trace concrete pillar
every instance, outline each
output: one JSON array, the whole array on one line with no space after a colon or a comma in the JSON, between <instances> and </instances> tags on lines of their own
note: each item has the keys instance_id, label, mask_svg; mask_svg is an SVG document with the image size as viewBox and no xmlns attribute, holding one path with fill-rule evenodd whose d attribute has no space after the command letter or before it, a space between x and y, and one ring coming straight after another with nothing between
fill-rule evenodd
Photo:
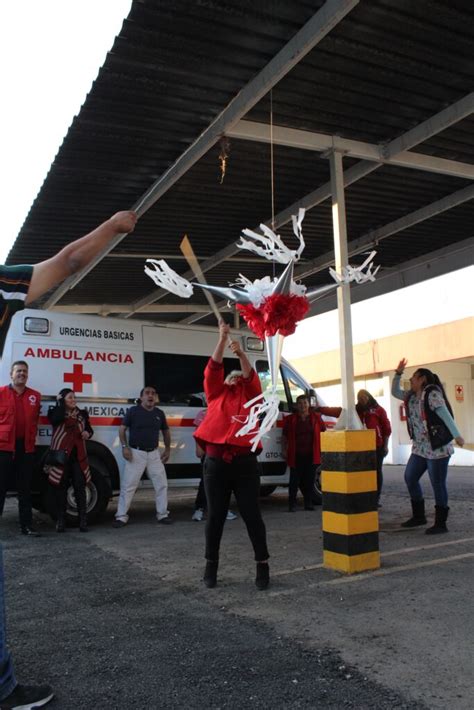
<instances>
[{"instance_id":1,"label":"concrete pillar","mask_svg":"<svg viewBox=\"0 0 474 710\"><path fill-rule=\"evenodd\" d=\"M362 431L340 431L324 432L321 437L322 445L322 466L321 485L323 496L322 526L323 530L323 562L326 567L350 574L380 567L380 556L379 549L375 441L375 430L364 430Z\"/></svg>"},{"instance_id":2,"label":"concrete pillar","mask_svg":"<svg viewBox=\"0 0 474 710\"><path fill-rule=\"evenodd\" d=\"M342 572L351 573L378 568L380 564L378 529L375 436L374 430L364 430L355 408L354 397L354 377L350 293L350 284L342 284L337 290L340 342L342 401L342 412L334 431L323 433L321 441L322 456L323 532L323 557L324 565ZM333 150L329 156L331 177L333 229L336 264L336 271L340 273L348 264L348 253L342 153Z\"/></svg>"}]
</instances>

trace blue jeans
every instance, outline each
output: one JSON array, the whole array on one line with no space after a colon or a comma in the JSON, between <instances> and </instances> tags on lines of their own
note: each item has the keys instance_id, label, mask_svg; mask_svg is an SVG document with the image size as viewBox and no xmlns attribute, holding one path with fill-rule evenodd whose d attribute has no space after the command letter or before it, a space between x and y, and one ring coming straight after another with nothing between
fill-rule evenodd
<instances>
[{"instance_id":1,"label":"blue jeans","mask_svg":"<svg viewBox=\"0 0 474 710\"><path fill-rule=\"evenodd\" d=\"M6 626L5 605L4 582L3 549L0 543L0 702L12 693L17 684L14 673L11 657L6 645Z\"/></svg>"},{"instance_id":2,"label":"blue jeans","mask_svg":"<svg viewBox=\"0 0 474 710\"><path fill-rule=\"evenodd\" d=\"M436 505L443 507L448 507L448 494L446 485L449 460L449 456L437 459L428 459L415 454L411 454L405 470L405 480L411 499L415 501L423 500L423 492L419 482L423 474L427 469L433 490Z\"/></svg>"}]
</instances>

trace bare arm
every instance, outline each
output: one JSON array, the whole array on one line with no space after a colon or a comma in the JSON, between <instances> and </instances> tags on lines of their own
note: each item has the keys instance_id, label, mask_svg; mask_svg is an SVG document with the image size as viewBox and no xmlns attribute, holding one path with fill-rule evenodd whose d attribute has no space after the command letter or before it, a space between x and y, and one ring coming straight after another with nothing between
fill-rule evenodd
<instances>
[{"instance_id":1,"label":"bare arm","mask_svg":"<svg viewBox=\"0 0 474 710\"><path fill-rule=\"evenodd\" d=\"M226 324L222 319L219 323L219 336L217 344L212 355L212 359L216 362L220 364L223 360L223 355L229 338L230 326Z\"/></svg>"},{"instance_id":2,"label":"bare arm","mask_svg":"<svg viewBox=\"0 0 474 710\"><path fill-rule=\"evenodd\" d=\"M239 358L240 364L244 378L247 378L251 375L252 367L246 355L242 350L240 344L236 341L232 341L230 347L234 355L235 355Z\"/></svg>"},{"instance_id":3,"label":"bare arm","mask_svg":"<svg viewBox=\"0 0 474 710\"><path fill-rule=\"evenodd\" d=\"M38 264L34 265L32 278L25 303L29 304L60 283L65 279L88 265L109 243L115 236L133 231L137 220L136 214L131 211L118 212L87 235L69 244L53 257Z\"/></svg>"}]
</instances>

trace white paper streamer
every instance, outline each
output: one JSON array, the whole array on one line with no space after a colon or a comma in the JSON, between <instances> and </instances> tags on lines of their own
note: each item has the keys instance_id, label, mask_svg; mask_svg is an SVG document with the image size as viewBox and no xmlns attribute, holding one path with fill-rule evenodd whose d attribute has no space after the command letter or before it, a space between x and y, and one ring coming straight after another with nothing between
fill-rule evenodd
<instances>
[{"instance_id":1,"label":"white paper streamer","mask_svg":"<svg viewBox=\"0 0 474 710\"><path fill-rule=\"evenodd\" d=\"M252 281L240 273L236 281L235 285L243 289L247 292L249 298L253 305L258 308L267 297L272 295L274 287L277 282L277 277L273 278L266 276L261 279L257 279ZM299 296L304 296L306 292L306 287L293 281L291 281L290 293Z\"/></svg>"},{"instance_id":2,"label":"white paper streamer","mask_svg":"<svg viewBox=\"0 0 474 710\"><path fill-rule=\"evenodd\" d=\"M376 251L372 251L362 265L358 267L354 267L350 265L342 268L342 273L340 274L332 268L329 268L329 272L333 278L338 284L355 282L359 284L371 281L375 281L375 277L380 267L380 265L376 267L374 271L372 271L373 267L372 261L377 252ZM367 266L367 271L363 271Z\"/></svg>"},{"instance_id":3,"label":"white paper streamer","mask_svg":"<svg viewBox=\"0 0 474 710\"><path fill-rule=\"evenodd\" d=\"M305 212L302 207L298 212L298 217L292 216L293 231L299 242L299 246L297 250L290 250L283 242L280 236L276 234L266 225L260 223L260 228L264 234L259 234L249 229L244 229L241 234L254 240L257 244L247 240L241 236L241 242L236 244L238 248L251 251L269 260L284 264L288 264L291 260L297 263L305 246L301 227ZM259 242L262 246L258 246Z\"/></svg>"},{"instance_id":4,"label":"white paper streamer","mask_svg":"<svg viewBox=\"0 0 474 710\"><path fill-rule=\"evenodd\" d=\"M279 397L275 392L265 395L261 394L249 401L244 406L245 409L251 408L244 426L235 433L237 437L254 434L250 441L252 444L252 453L256 450L262 438L267 435L274 425L278 418L279 412Z\"/></svg>"},{"instance_id":5,"label":"white paper streamer","mask_svg":"<svg viewBox=\"0 0 474 710\"><path fill-rule=\"evenodd\" d=\"M147 259L145 263L153 265L153 269L145 265L144 270L147 275L154 281L156 285L178 296L185 298L190 298L193 294L193 287L191 283L179 275L167 265L167 263L163 260Z\"/></svg>"}]
</instances>

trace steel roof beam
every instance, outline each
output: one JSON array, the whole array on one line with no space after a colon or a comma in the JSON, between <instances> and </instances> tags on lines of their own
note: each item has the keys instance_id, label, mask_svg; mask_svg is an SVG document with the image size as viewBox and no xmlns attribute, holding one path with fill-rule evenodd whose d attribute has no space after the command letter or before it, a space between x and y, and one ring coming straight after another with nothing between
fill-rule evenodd
<instances>
[{"instance_id":1,"label":"steel roof beam","mask_svg":"<svg viewBox=\"0 0 474 710\"><path fill-rule=\"evenodd\" d=\"M413 226L466 202L474 198L474 184L469 186L387 224L375 230L370 231L348 244L348 251L350 257L359 253L376 248L381 240ZM334 251L330 251L296 269L294 279L302 280L334 265ZM194 316L188 316L179 323L193 323L209 315L210 311L207 308L207 314L198 313ZM223 301L220 307L224 307L227 301ZM344 176L351 171L345 171Z\"/></svg>"},{"instance_id":2,"label":"steel roof beam","mask_svg":"<svg viewBox=\"0 0 474 710\"><path fill-rule=\"evenodd\" d=\"M131 309L131 307L123 304L114 304L90 303L88 304L73 304L53 306L51 310L69 313L84 313L106 315L113 313L125 313ZM193 314L200 313L206 316L209 312L209 306L206 304L199 305L185 303L181 304L150 304L142 309L141 313L191 313ZM232 312L232 308L227 306L227 301L224 301L219 308L224 312Z\"/></svg>"},{"instance_id":3,"label":"steel roof beam","mask_svg":"<svg viewBox=\"0 0 474 710\"><path fill-rule=\"evenodd\" d=\"M274 125L272 131L270 126L266 124L243 120L226 133L230 138L267 143L273 141L273 145L281 145L298 149L325 152L335 150L342 153L347 157L355 158L378 163L394 165L400 167L432 172L474 180L474 165L409 151L394 153L390 144L386 145L371 144L366 142L342 138L337 136ZM397 139L394 143L399 144L402 139Z\"/></svg>"},{"instance_id":4,"label":"steel roof beam","mask_svg":"<svg viewBox=\"0 0 474 710\"><path fill-rule=\"evenodd\" d=\"M188 171L226 132L252 108L348 14L359 2L359 0L328 0L294 36L249 83L245 85L223 110L188 148L184 151L170 168L157 180L151 186L133 207L138 213L140 217ZM53 306L69 290L73 288L111 251L122 241L126 234L120 234L84 269L64 282L52 295L45 304L46 308Z\"/></svg>"},{"instance_id":5,"label":"steel roof beam","mask_svg":"<svg viewBox=\"0 0 474 710\"><path fill-rule=\"evenodd\" d=\"M473 92L459 101L444 109L401 136L388 143L384 148L390 155L397 145L406 145L413 148L415 138L422 141L434 135L436 131L441 131L470 114L473 110ZM276 215L275 220L275 230L290 221L293 214L297 214L298 208L303 207L308 210L323 202L331 196L331 185L329 181ZM362 161L343 172L344 186L346 187L361 179L381 166L383 162ZM210 270L226 259L235 255L238 251L234 243L222 249L213 256L200 264L201 268L204 273ZM145 296L131 305L135 308L125 317L129 317L137 310L166 296L167 292L161 288ZM183 276L187 278L193 278L192 271L187 271ZM265 223L271 226L271 219Z\"/></svg>"},{"instance_id":6,"label":"steel roof beam","mask_svg":"<svg viewBox=\"0 0 474 710\"><path fill-rule=\"evenodd\" d=\"M377 247L382 240L397 233L464 203L474 198L474 185L471 185L412 212L377 229L370 231L348 244L349 256L353 256L357 254ZM330 267L334 262L334 252L330 251L308 263L299 269L295 269L295 279L303 279Z\"/></svg>"},{"instance_id":7,"label":"steel roof beam","mask_svg":"<svg viewBox=\"0 0 474 710\"><path fill-rule=\"evenodd\" d=\"M371 282L355 286L351 291L351 300L353 304L364 300L378 296L428 280L465 267L472 263L472 256L474 249L474 238L469 238L452 246L443 248L380 272L375 282ZM311 309L309 315L315 315L335 309L336 303L335 294L321 298L317 303L317 308Z\"/></svg>"},{"instance_id":8,"label":"steel roof beam","mask_svg":"<svg viewBox=\"0 0 474 710\"><path fill-rule=\"evenodd\" d=\"M474 111L474 92L471 92L458 101L450 105L443 110L396 138L385 144L383 149L387 160L401 152L406 151L448 128L452 125L471 115Z\"/></svg>"}]
</instances>

